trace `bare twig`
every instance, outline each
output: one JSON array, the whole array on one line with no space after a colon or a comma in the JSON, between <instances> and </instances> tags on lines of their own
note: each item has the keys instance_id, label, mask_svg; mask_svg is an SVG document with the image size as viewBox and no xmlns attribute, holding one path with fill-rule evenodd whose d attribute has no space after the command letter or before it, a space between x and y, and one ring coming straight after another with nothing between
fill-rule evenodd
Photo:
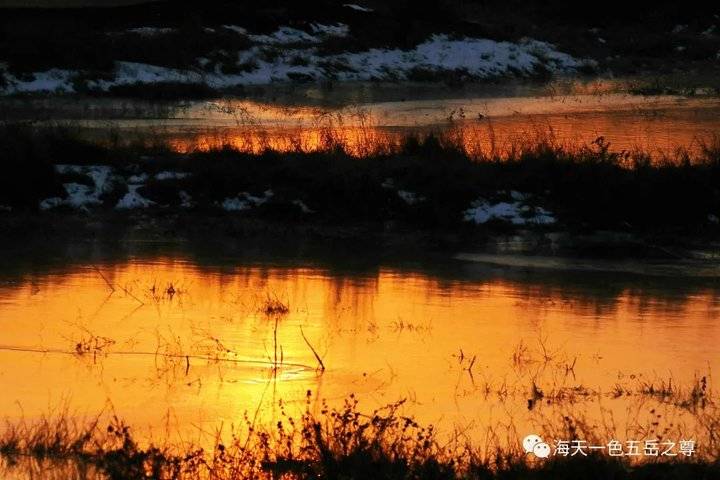
<instances>
[{"instance_id":1,"label":"bare twig","mask_svg":"<svg viewBox=\"0 0 720 480\"><path fill-rule=\"evenodd\" d=\"M111 290L113 292L115 292L115 288L114 286L101 271L97 266L93 266L94 269L105 282Z\"/></svg>"},{"instance_id":2,"label":"bare twig","mask_svg":"<svg viewBox=\"0 0 720 480\"><path fill-rule=\"evenodd\" d=\"M108 280L106 276L102 273L98 267L95 266L93 267L113 292L116 290L116 286ZM127 288L117 285L118 289L119 288L142 305L146 304L140 299L129 291Z\"/></svg>"},{"instance_id":3,"label":"bare twig","mask_svg":"<svg viewBox=\"0 0 720 480\"><path fill-rule=\"evenodd\" d=\"M305 335L301 326L300 327L301 335L305 342L311 350L319 364L319 368L321 372L324 372L326 368L322 359L319 355L315 349L311 344Z\"/></svg>"}]
</instances>

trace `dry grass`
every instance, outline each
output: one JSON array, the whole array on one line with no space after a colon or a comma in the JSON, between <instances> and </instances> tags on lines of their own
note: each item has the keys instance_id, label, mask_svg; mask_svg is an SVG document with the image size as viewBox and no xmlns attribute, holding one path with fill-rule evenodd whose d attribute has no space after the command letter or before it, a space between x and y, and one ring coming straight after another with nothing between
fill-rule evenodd
<instances>
[{"instance_id":1,"label":"dry grass","mask_svg":"<svg viewBox=\"0 0 720 480\"><path fill-rule=\"evenodd\" d=\"M286 315L291 311L288 303L282 300L275 294L267 293L265 298L261 302L260 306L258 308L258 312L269 317L282 316Z\"/></svg>"},{"instance_id":2,"label":"dry grass","mask_svg":"<svg viewBox=\"0 0 720 480\"><path fill-rule=\"evenodd\" d=\"M509 192L522 192L532 208L539 206L553 213L561 228L618 230L642 233L675 231L712 234L717 231L720 201L715 185L720 181L720 140L705 143L698 154L680 150L664 158L651 158L647 152L614 152L602 137L590 145L565 146L550 134L518 139L506 148L495 145L484 146L481 138L469 137L467 130L452 128L439 135L425 134L388 141L372 138L372 131L358 133L364 151L353 153L352 148L339 134L344 130L329 126L317 143L284 149L281 145L264 145L258 148L232 144L184 155L165 148L141 146L107 147L87 143L64 131L42 132L14 127L0 128L0 140L5 139L0 157L6 157L7 174L0 178L0 203L14 210L36 209L43 199L64 195L63 183L91 181L81 175L61 174L54 170L54 163L77 164L80 158L96 158L97 163L111 165L120 178L137 174L135 163L151 177L138 193L158 205L146 211L221 213L224 201L247 193L258 197L270 190L274 193L267 201L231 215L274 221L311 223L319 225L394 225L462 233L470 230L463 213L480 198L493 203L509 200ZM121 181L95 210L112 210L127 188ZM157 180L152 176L163 169L189 173L183 179ZM479 227L506 230L513 226L498 220ZM409 192L422 201L408 202L400 193ZM183 207L183 195L192 198L193 207ZM281 313L280 305L267 305L272 312Z\"/></svg>"},{"instance_id":3,"label":"dry grass","mask_svg":"<svg viewBox=\"0 0 720 480\"><path fill-rule=\"evenodd\" d=\"M133 436L130 428L114 417L104 421L95 419L87 423L74 423L67 412L59 412L55 419L42 419L38 422L7 424L0 439L0 457L6 460L6 468L26 471L33 469L33 461L44 461L44 468L72 464L97 470L105 477L115 479L143 478L164 479L210 478L219 480L284 478L289 479L383 478L388 479L445 479L449 480L583 478L673 478L680 479L713 478L720 472L713 456L717 445L715 429L720 423L717 410L703 411L701 424L706 430L701 440L706 442L699 457L684 460L677 458L650 462L634 461L597 454L587 456L555 457L545 462L533 460L522 452L518 438L512 435L503 441L496 429L488 433L489 445L474 445L461 435L454 436L450 442L441 441L433 426L422 426L402 413L404 400L367 413L361 412L357 399L351 395L339 409L324 404L317 415L311 413L311 395L308 391L306 412L297 418L287 415L283 401L279 402L280 417L273 428L258 427L249 417L245 416L245 433L236 433L223 441L219 436L211 452L189 447L180 452L168 447L142 446ZM545 438L581 438L599 441L617 433L608 425L598 427L579 416L568 414L544 429Z\"/></svg>"}]
</instances>

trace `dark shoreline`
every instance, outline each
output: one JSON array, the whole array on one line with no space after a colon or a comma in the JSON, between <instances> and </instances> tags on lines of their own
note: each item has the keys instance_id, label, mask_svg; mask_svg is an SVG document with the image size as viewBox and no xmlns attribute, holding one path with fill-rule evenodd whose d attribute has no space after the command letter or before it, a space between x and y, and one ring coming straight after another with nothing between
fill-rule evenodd
<instances>
[{"instance_id":1,"label":"dark shoreline","mask_svg":"<svg viewBox=\"0 0 720 480\"><path fill-rule=\"evenodd\" d=\"M167 145L108 146L84 140L68 129L8 124L0 126L0 160L5 167L0 180L0 228L6 241L101 238L150 240L229 241L245 240L314 243L352 242L388 251L498 251L503 238L524 237L521 254L611 258L712 258L720 240L720 141L705 145L697 156L680 150L675 158L655 159L645 152L614 152L601 137L590 146L564 147L544 138L527 140L509 153L477 158L468 153L467 146L453 136L408 136L400 145L368 144L366 156L349 155L330 129L317 150L245 152L229 147L185 154L172 151Z\"/></svg>"},{"instance_id":2,"label":"dark shoreline","mask_svg":"<svg viewBox=\"0 0 720 480\"><path fill-rule=\"evenodd\" d=\"M321 258L335 253L341 256L371 256L377 259L450 258L456 255L489 255L607 261L627 260L675 263L687 262L701 266L709 266L720 260L720 236L713 234L694 235L680 234L635 234L619 231L574 231L555 229L519 229L495 228L459 231L439 229L422 229L414 226L391 223L351 223L337 225L308 221L282 221L243 217L224 212L191 212L175 213L160 210L137 212L102 211L85 213L66 212L60 213L0 212L0 246L7 251L28 251L37 247L52 250L52 246L72 245L78 249L92 249L93 245L109 246L158 245L161 252L166 245L171 252L174 246L202 251L213 249L218 252L255 252L260 258L271 256Z\"/></svg>"},{"instance_id":3,"label":"dark shoreline","mask_svg":"<svg viewBox=\"0 0 720 480\"><path fill-rule=\"evenodd\" d=\"M691 80L689 87L706 87L719 92L717 54L720 47L720 35L710 28L718 12L706 3L641 2L621 5L619 14L612 13L588 15L587 6L559 0L536 5L532 2L451 2L441 1L370 3L368 13L343 6L343 2L324 0L301 5L283 0L254 4L225 2L160 1L142 4L99 8L0 8L0 90L3 82L2 63L7 63L7 72L18 78L53 69L67 69L78 73L72 84L77 93L91 93L95 80L105 80L114 74L118 62L131 62L208 73L196 60L209 57L223 73L236 74L251 67L237 62L237 53L247 50L252 43L246 36L221 31L224 24L241 25L251 34L266 35L285 25L311 32L313 24L345 24L353 34L318 45L320 57L339 52L358 52L378 48L410 49L437 34L512 42L530 38L556 45L558 50L592 62L578 67L575 73L580 79L625 76L647 77L651 80L637 88L647 94L678 91L659 78L676 74L705 79L699 84ZM476 82L504 82L515 79L545 82L558 77L542 63L534 72L507 72L501 75L477 76L463 68L453 69L418 68L406 80L421 81L451 89ZM145 98L204 98L222 92L243 97L245 84L227 90L210 88L206 83L150 83L121 86L114 91L95 94ZM316 83L329 89L340 83L335 65L319 76L299 74L287 79L299 86ZM115 35L132 28L164 28L174 32L163 36ZM275 49L280 53L294 46ZM373 29L364 28L371 21Z\"/></svg>"}]
</instances>

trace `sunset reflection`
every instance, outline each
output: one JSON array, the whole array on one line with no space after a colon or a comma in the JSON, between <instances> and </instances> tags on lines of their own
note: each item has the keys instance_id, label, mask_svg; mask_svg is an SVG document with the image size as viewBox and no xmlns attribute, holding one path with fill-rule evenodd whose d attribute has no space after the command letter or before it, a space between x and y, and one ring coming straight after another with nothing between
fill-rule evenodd
<instances>
[{"instance_id":1,"label":"sunset reflection","mask_svg":"<svg viewBox=\"0 0 720 480\"><path fill-rule=\"evenodd\" d=\"M208 442L218 427L241 424L244 412L257 412L265 422L274 419L278 399L283 399L294 413L303 408L308 389L318 398L338 401L352 392L372 407L400 398L410 398L409 412L448 431L458 425L471 424L479 436L488 425L512 420L518 426L533 425L554 410L552 405L528 412L526 401L531 381L561 390L579 385L594 392L609 392L619 384L631 390L641 381L656 381L669 375L678 383L692 383L694 376L720 367L713 348L720 335L716 321L719 307L713 291L702 289L675 295L630 287L586 290L563 283L515 281L499 278L452 280L390 269L351 278L316 268L246 266L211 269L183 261L160 258L149 262L130 262L31 277L0 290L3 343L0 387L9 394L1 396L0 411L5 417L34 416L47 412L47 406L65 403L77 413L93 414L109 409L141 428L159 435L159 418L174 437ZM268 297L288 305L290 312L276 316L261 312ZM604 405L620 413L636 400L630 396ZM327 370L323 373L302 334L320 354ZM539 362L543 351L552 352L552 362ZM504 399L489 393L502 388L507 392ZM572 377L562 369L574 362ZM469 358L477 358L468 372ZM81 353L80 345L91 345Z\"/></svg>"},{"instance_id":2,"label":"sunset reflection","mask_svg":"<svg viewBox=\"0 0 720 480\"><path fill-rule=\"evenodd\" d=\"M205 151L228 147L250 153L259 153L265 150L315 152L340 147L352 155L361 156L394 152L407 136L435 134L476 158L506 156L517 149L542 141L570 148L590 146L600 137L615 151L644 152L656 156L674 156L680 148L694 155L716 140L714 134L720 127L717 105L713 102L664 101L635 97L611 95L605 97L541 97L435 102L392 102L351 109L325 110L314 108L282 108L244 102L240 104L197 106L187 115L198 115L204 120L192 127L173 127L171 122L157 133L175 150L180 152Z\"/></svg>"}]
</instances>

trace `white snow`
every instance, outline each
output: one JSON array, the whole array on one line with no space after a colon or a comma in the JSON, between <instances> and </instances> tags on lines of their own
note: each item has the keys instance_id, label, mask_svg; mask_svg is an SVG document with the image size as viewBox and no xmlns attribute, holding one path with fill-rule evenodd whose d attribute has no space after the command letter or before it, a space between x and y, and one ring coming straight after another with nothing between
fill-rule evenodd
<instances>
[{"instance_id":1,"label":"white snow","mask_svg":"<svg viewBox=\"0 0 720 480\"><path fill-rule=\"evenodd\" d=\"M193 208L196 204L193 200L190 194L183 190L182 190L180 191L179 192L179 196L181 200L181 207L184 208Z\"/></svg>"},{"instance_id":2,"label":"white snow","mask_svg":"<svg viewBox=\"0 0 720 480\"><path fill-rule=\"evenodd\" d=\"M251 34L247 36L253 41L261 44L274 45L284 45L296 43L317 43L321 42L321 39L304 31L290 27L283 26L273 33L268 35L257 35Z\"/></svg>"},{"instance_id":3,"label":"white snow","mask_svg":"<svg viewBox=\"0 0 720 480\"><path fill-rule=\"evenodd\" d=\"M66 205L79 210L87 210L87 206L93 206L103 204L99 198L99 194L97 190L87 185L76 183L67 183L63 185L67 195L65 198L55 197L42 200L39 205L41 210L51 209L62 205Z\"/></svg>"},{"instance_id":4,"label":"white snow","mask_svg":"<svg viewBox=\"0 0 720 480\"><path fill-rule=\"evenodd\" d=\"M236 25L222 25L222 27L226 29L242 35L246 35L248 31L244 28Z\"/></svg>"},{"instance_id":5,"label":"white snow","mask_svg":"<svg viewBox=\"0 0 720 480\"><path fill-rule=\"evenodd\" d=\"M47 210L55 208L60 206L64 204L64 200L59 197L51 197L40 201L39 206L40 210Z\"/></svg>"},{"instance_id":6,"label":"white snow","mask_svg":"<svg viewBox=\"0 0 720 480\"><path fill-rule=\"evenodd\" d=\"M264 192L262 197L254 196L246 192L242 192L236 197L226 197L221 204L222 208L227 211L238 211L245 210L262 205L272 198L274 196L274 192L268 189Z\"/></svg>"},{"instance_id":7,"label":"white snow","mask_svg":"<svg viewBox=\"0 0 720 480\"><path fill-rule=\"evenodd\" d=\"M347 24L338 23L334 25L315 24L311 24L311 28L314 33L322 35L328 37L346 37L349 33L349 28Z\"/></svg>"},{"instance_id":8,"label":"white snow","mask_svg":"<svg viewBox=\"0 0 720 480\"><path fill-rule=\"evenodd\" d=\"M140 184L145 183L148 179L149 177L147 173L140 173L142 174L133 175L128 178L128 183L131 184Z\"/></svg>"},{"instance_id":9,"label":"white snow","mask_svg":"<svg viewBox=\"0 0 720 480\"><path fill-rule=\"evenodd\" d=\"M315 213L315 211L309 208L302 200L298 199L297 199L292 202L293 205L295 205L300 208L301 211L306 214L310 214Z\"/></svg>"},{"instance_id":10,"label":"white snow","mask_svg":"<svg viewBox=\"0 0 720 480\"><path fill-rule=\"evenodd\" d=\"M532 73L536 66L542 64L552 71L565 71L580 67L581 62L566 54L557 51L550 44L533 40L524 40L519 44L483 39L471 39L453 40L445 35L436 35L409 52L397 49L372 49L365 52L338 54L331 60L348 65L353 71L349 73L341 72L340 76L349 80L367 80L375 78L381 79L394 75L400 78L407 78L408 73L417 68L437 71L462 69L475 76L484 77L504 75L514 70L527 74Z\"/></svg>"},{"instance_id":11,"label":"white snow","mask_svg":"<svg viewBox=\"0 0 720 480\"><path fill-rule=\"evenodd\" d=\"M88 206L98 205L102 205L101 195L112 190L113 184L117 179L113 174L112 168L106 165L56 165L55 169L59 174L75 173L88 176L92 180L93 186L73 182L63 184L67 197L62 200L62 204L81 210L86 210Z\"/></svg>"},{"instance_id":12,"label":"white snow","mask_svg":"<svg viewBox=\"0 0 720 480\"><path fill-rule=\"evenodd\" d=\"M181 179L188 177L191 174L184 172L163 171L156 174L154 179L158 180Z\"/></svg>"},{"instance_id":13,"label":"white snow","mask_svg":"<svg viewBox=\"0 0 720 480\"><path fill-rule=\"evenodd\" d=\"M374 11L374 9L366 7L361 6L356 4L343 4L344 7L352 9L357 11L369 13Z\"/></svg>"},{"instance_id":14,"label":"white snow","mask_svg":"<svg viewBox=\"0 0 720 480\"><path fill-rule=\"evenodd\" d=\"M202 81L202 77L199 73L133 62L116 62L116 71L114 80L101 80L88 82L89 86L107 90L114 86L141 83L177 82L182 83L197 83Z\"/></svg>"},{"instance_id":15,"label":"white snow","mask_svg":"<svg viewBox=\"0 0 720 480\"><path fill-rule=\"evenodd\" d=\"M249 35L253 40L261 44L237 53L237 63L256 66L251 70L232 74L223 74L218 65L209 72L171 68L132 62L116 62L114 78L88 81L88 87L103 90L119 85L168 82L204 84L216 88L286 82L299 75L314 79L335 78L342 81L399 80L407 79L414 70L418 69L437 72L461 70L476 78L498 77L517 73L529 75L540 65L555 73L568 73L593 61L580 60L558 51L549 43L528 39L515 43L473 38L452 39L446 35L435 35L411 50L389 49L371 49L366 51L322 56L317 53L316 44L329 37L347 35L348 27L342 24L330 25L315 24L311 26L315 34L284 26L271 35ZM8 84L3 93L52 91L73 92L72 79L77 72L56 69L37 73L32 80L20 80L5 73ZM264 50L271 47L298 43L298 48L278 48L270 60ZM228 29L245 31L241 27L224 25ZM205 68L212 67L206 62Z\"/></svg>"},{"instance_id":16,"label":"white snow","mask_svg":"<svg viewBox=\"0 0 720 480\"><path fill-rule=\"evenodd\" d=\"M382 188L387 189L394 189L395 187L394 180L391 178L386 178L381 185Z\"/></svg>"},{"instance_id":17,"label":"white snow","mask_svg":"<svg viewBox=\"0 0 720 480\"><path fill-rule=\"evenodd\" d=\"M410 205L414 205L421 202L425 200L425 197L419 195L413 192L402 190L397 190L397 194L406 204Z\"/></svg>"},{"instance_id":18,"label":"white snow","mask_svg":"<svg viewBox=\"0 0 720 480\"><path fill-rule=\"evenodd\" d=\"M154 36L163 35L171 33L175 31L175 29L171 28L144 27L143 27L139 27L135 28L129 29L126 32L136 34L143 36Z\"/></svg>"},{"instance_id":19,"label":"white snow","mask_svg":"<svg viewBox=\"0 0 720 480\"><path fill-rule=\"evenodd\" d=\"M72 78L77 75L77 72L61 69L52 69L44 72L38 72L31 74L32 79L22 79L8 73L4 73L5 80L7 81L7 85L4 89L0 89L0 92L7 94L16 93L25 93L46 92L69 93L75 92L72 83ZM0 75L4 75L1 71Z\"/></svg>"},{"instance_id":20,"label":"white snow","mask_svg":"<svg viewBox=\"0 0 720 480\"><path fill-rule=\"evenodd\" d=\"M234 198L225 198L221 204L222 208L226 211L237 211L246 210L251 208L250 204L245 200L240 199L238 196Z\"/></svg>"},{"instance_id":21,"label":"white snow","mask_svg":"<svg viewBox=\"0 0 720 480\"><path fill-rule=\"evenodd\" d=\"M88 206L103 204L99 197L101 191L96 188L90 187L87 185L76 183L67 183L63 185L68 195L65 201L66 204L74 208L82 209Z\"/></svg>"},{"instance_id":22,"label":"white snow","mask_svg":"<svg viewBox=\"0 0 720 480\"><path fill-rule=\"evenodd\" d=\"M491 204L485 200L481 199L472 203L472 206L464 212L464 220L472 222L476 224L483 224L493 219L503 220L511 223L515 225L538 224L552 224L557 221L552 214L541 207L531 207L527 205L523 205L521 201L509 202L500 202L495 204Z\"/></svg>"},{"instance_id":23,"label":"white snow","mask_svg":"<svg viewBox=\"0 0 720 480\"><path fill-rule=\"evenodd\" d=\"M137 190L143 185L128 185L128 192L116 203L115 209L127 209L146 208L156 203L141 196Z\"/></svg>"},{"instance_id":24,"label":"white snow","mask_svg":"<svg viewBox=\"0 0 720 480\"><path fill-rule=\"evenodd\" d=\"M95 185L95 189L102 193L109 191L111 188L111 181L114 180L114 176L112 167L105 165L90 165L88 166L78 165L59 164L54 167L58 173L63 174L73 173L86 175L90 177Z\"/></svg>"},{"instance_id":25,"label":"white snow","mask_svg":"<svg viewBox=\"0 0 720 480\"><path fill-rule=\"evenodd\" d=\"M678 24L672 29L671 33L676 34L680 33L686 29L687 29L688 25L686 24Z\"/></svg>"},{"instance_id":26,"label":"white snow","mask_svg":"<svg viewBox=\"0 0 720 480\"><path fill-rule=\"evenodd\" d=\"M56 171L61 174L75 173L88 176L92 180L93 186L74 182L62 184L67 194L65 198L54 197L41 201L39 207L43 210L54 208L62 205L66 205L76 209L87 210L88 206L102 205L101 195L112 190L113 184L121 179L113 174L113 170L110 166L98 165L85 166L75 165L66 165L62 164L55 166Z\"/></svg>"}]
</instances>

